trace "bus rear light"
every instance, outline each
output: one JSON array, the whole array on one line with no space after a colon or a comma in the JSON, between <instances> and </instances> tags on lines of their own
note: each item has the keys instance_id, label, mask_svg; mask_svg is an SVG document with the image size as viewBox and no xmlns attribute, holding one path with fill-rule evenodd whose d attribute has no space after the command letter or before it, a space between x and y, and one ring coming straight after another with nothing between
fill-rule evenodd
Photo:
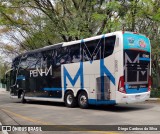
<instances>
[{"instance_id":1,"label":"bus rear light","mask_svg":"<svg viewBox=\"0 0 160 134\"><path fill-rule=\"evenodd\" d=\"M148 83L148 91L152 90L151 89L152 82L151 77L152 76L149 76Z\"/></svg>"},{"instance_id":2,"label":"bus rear light","mask_svg":"<svg viewBox=\"0 0 160 134\"><path fill-rule=\"evenodd\" d=\"M126 91L124 85L124 76L122 76L119 78L118 91L122 93L126 93Z\"/></svg>"}]
</instances>

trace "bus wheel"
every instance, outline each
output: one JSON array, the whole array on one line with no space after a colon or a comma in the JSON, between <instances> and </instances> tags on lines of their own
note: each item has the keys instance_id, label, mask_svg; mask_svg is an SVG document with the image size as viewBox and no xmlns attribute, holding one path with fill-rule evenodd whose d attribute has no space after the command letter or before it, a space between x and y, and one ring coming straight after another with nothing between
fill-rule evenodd
<instances>
[{"instance_id":1,"label":"bus wheel","mask_svg":"<svg viewBox=\"0 0 160 134\"><path fill-rule=\"evenodd\" d=\"M72 91L68 91L65 95L64 102L65 100L65 105L68 107L73 108L71 107L75 107L77 102L76 103L76 98L74 96Z\"/></svg>"},{"instance_id":2,"label":"bus wheel","mask_svg":"<svg viewBox=\"0 0 160 134\"><path fill-rule=\"evenodd\" d=\"M88 108L88 97L86 92L81 92L78 96L78 103L80 107L81 108L85 109Z\"/></svg>"},{"instance_id":3,"label":"bus wheel","mask_svg":"<svg viewBox=\"0 0 160 134\"><path fill-rule=\"evenodd\" d=\"M21 103L26 103L26 101L24 97L25 95L24 90L21 94Z\"/></svg>"}]
</instances>

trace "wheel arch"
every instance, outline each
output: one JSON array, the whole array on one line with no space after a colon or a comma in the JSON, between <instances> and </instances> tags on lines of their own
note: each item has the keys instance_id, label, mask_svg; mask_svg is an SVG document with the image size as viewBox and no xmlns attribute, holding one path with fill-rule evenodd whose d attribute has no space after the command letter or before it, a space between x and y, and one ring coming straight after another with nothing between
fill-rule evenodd
<instances>
[{"instance_id":1,"label":"wheel arch","mask_svg":"<svg viewBox=\"0 0 160 134\"><path fill-rule=\"evenodd\" d=\"M89 98L89 96L88 91L85 89L79 89L76 95L76 98L78 98L78 96L81 92L85 92Z\"/></svg>"},{"instance_id":2,"label":"wheel arch","mask_svg":"<svg viewBox=\"0 0 160 134\"><path fill-rule=\"evenodd\" d=\"M64 92L64 96L63 100L65 100L65 97L66 93L70 91L74 94L74 93L73 89L69 88L70 89L66 89Z\"/></svg>"},{"instance_id":3,"label":"wheel arch","mask_svg":"<svg viewBox=\"0 0 160 134\"><path fill-rule=\"evenodd\" d=\"M87 90L86 89L82 89L74 90L71 88L67 89L66 89L64 93L64 96L66 95L65 94L69 91L71 91L74 95L74 97L78 98L78 95L82 92L86 92L86 93L89 98L89 94ZM64 98L65 98L65 97L64 97Z\"/></svg>"}]
</instances>

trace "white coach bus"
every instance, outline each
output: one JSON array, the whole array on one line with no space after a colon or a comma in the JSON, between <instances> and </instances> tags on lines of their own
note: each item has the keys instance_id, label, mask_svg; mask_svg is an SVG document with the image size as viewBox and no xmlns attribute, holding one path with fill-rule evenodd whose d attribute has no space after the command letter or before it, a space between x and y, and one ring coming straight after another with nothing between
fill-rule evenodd
<instances>
[{"instance_id":1,"label":"white coach bus","mask_svg":"<svg viewBox=\"0 0 160 134\"><path fill-rule=\"evenodd\" d=\"M129 32L120 31L106 34L84 39L75 41L61 43L30 51L20 55L13 60L11 71L8 71L10 80L10 94L12 98L20 98L22 103L28 100L39 100L44 101L65 102L67 107L74 107L77 103L82 108L87 108L89 104L98 105L103 104L108 104L113 105L121 103L132 103L145 101L150 97L151 79L150 40L145 36L140 34Z\"/></svg>"}]
</instances>

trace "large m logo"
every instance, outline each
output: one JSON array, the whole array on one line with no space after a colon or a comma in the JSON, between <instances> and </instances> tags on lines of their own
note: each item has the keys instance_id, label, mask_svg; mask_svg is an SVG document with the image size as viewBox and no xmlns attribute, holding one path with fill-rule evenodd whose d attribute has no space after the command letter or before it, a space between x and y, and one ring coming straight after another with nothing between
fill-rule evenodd
<instances>
[{"instance_id":1,"label":"large m logo","mask_svg":"<svg viewBox=\"0 0 160 134\"><path fill-rule=\"evenodd\" d=\"M76 83L79 77L80 77L80 86L82 90L84 88L84 84L83 69L83 62L80 62L80 66L74 78L72 80L72 78L69 73L65 67L66 66L63 67L64 77L64 88L66 91L67 85L67 77L68 79L72 85L74 88L74 86Z\"/></svg>"},{"instance_id":2,"label":"large m logo","mask_svg":"<svg viewBox=\"0 0 160 134\"><path fill-rule=\"evenodd\" d=\"M127 54L126 52L125 54L125 64L127 64L127 62L132 63L139 63L139 53L136 58L132 61Z\"/></svg>"},{"instance_id":3,"label":"large m logo","mask_svg":"<svg viewBox=\"0 0 160 134\"><path fill-rule=\"evenodd\" d=\"M141 62L141 61L146 60L147 62L149 58L146 58L140 57L140 54L138 54L134 57L136 58L133 58L129 57L127 53L125 53L125 63L124 67L125 75L125 80L126 82L129 80L127 79L130 74L129 73L129 72L133 72L134 70L134 75L136 72L136 81L137 83L141 83L140 80L140 74L141 76L141 77L145 77L146 77L146 79L149 74L149 62L146 68L144 63L143 65ZM128 62L130 64L132 64L132 69L133 67L135 68L131 70L131 69L126 69L130 67L128 67ZM132 83L133 82L129 82L127 83Z\"/></svg>"},{"instance_id":4,"label":"large m logo","mask_svg":"<svg viewBox=\"0 0 160 134\"><path fill-rule=\"evenodd\" d=\"M97 41L90 43L92 42L84 42L84 40L81 41L81 51L82 61L90 61L91 65L93 61L97 59L102 59L104 57L103 52L105 45L105 36L101 36L103 37L98 40L95 40Z\"/></svg>"},{"instance_id":5,"label":"large m logo","mask_svg":"<svg viewBox=\"0 0 160 134\"><path fill-rule=\"evenodd\" d=\"M102 36L102 38L100 38L96 45L96 46L92 52L91 51L90 52L88 47L84 41L85 40L81 40L81 44L80 53L82 58L80 64L80 66L75 76L74 77L74 78L70 76L70 75L66 68L65 69L65 65L63 68L64 78L64 89L68 88L67 87L67 77L68 79L72 85L74 88L74 86L76 83L79 77L80 77L80 85L79 85L81 89L84 89L84 75L83 62L87 59L88 62L89 60L91 65L95 59L95 57L99 55L100 67L99 65L100 69L100 77L102 78L101 81L102 85L100 86L102 86L102 90L103 90L104 84L103 76L106 75L110 79L113 84L115 84L115 79L108 69L107 68L104 63L103 52L105 45L105 36Z\"/></svg>"}]
</instances>

